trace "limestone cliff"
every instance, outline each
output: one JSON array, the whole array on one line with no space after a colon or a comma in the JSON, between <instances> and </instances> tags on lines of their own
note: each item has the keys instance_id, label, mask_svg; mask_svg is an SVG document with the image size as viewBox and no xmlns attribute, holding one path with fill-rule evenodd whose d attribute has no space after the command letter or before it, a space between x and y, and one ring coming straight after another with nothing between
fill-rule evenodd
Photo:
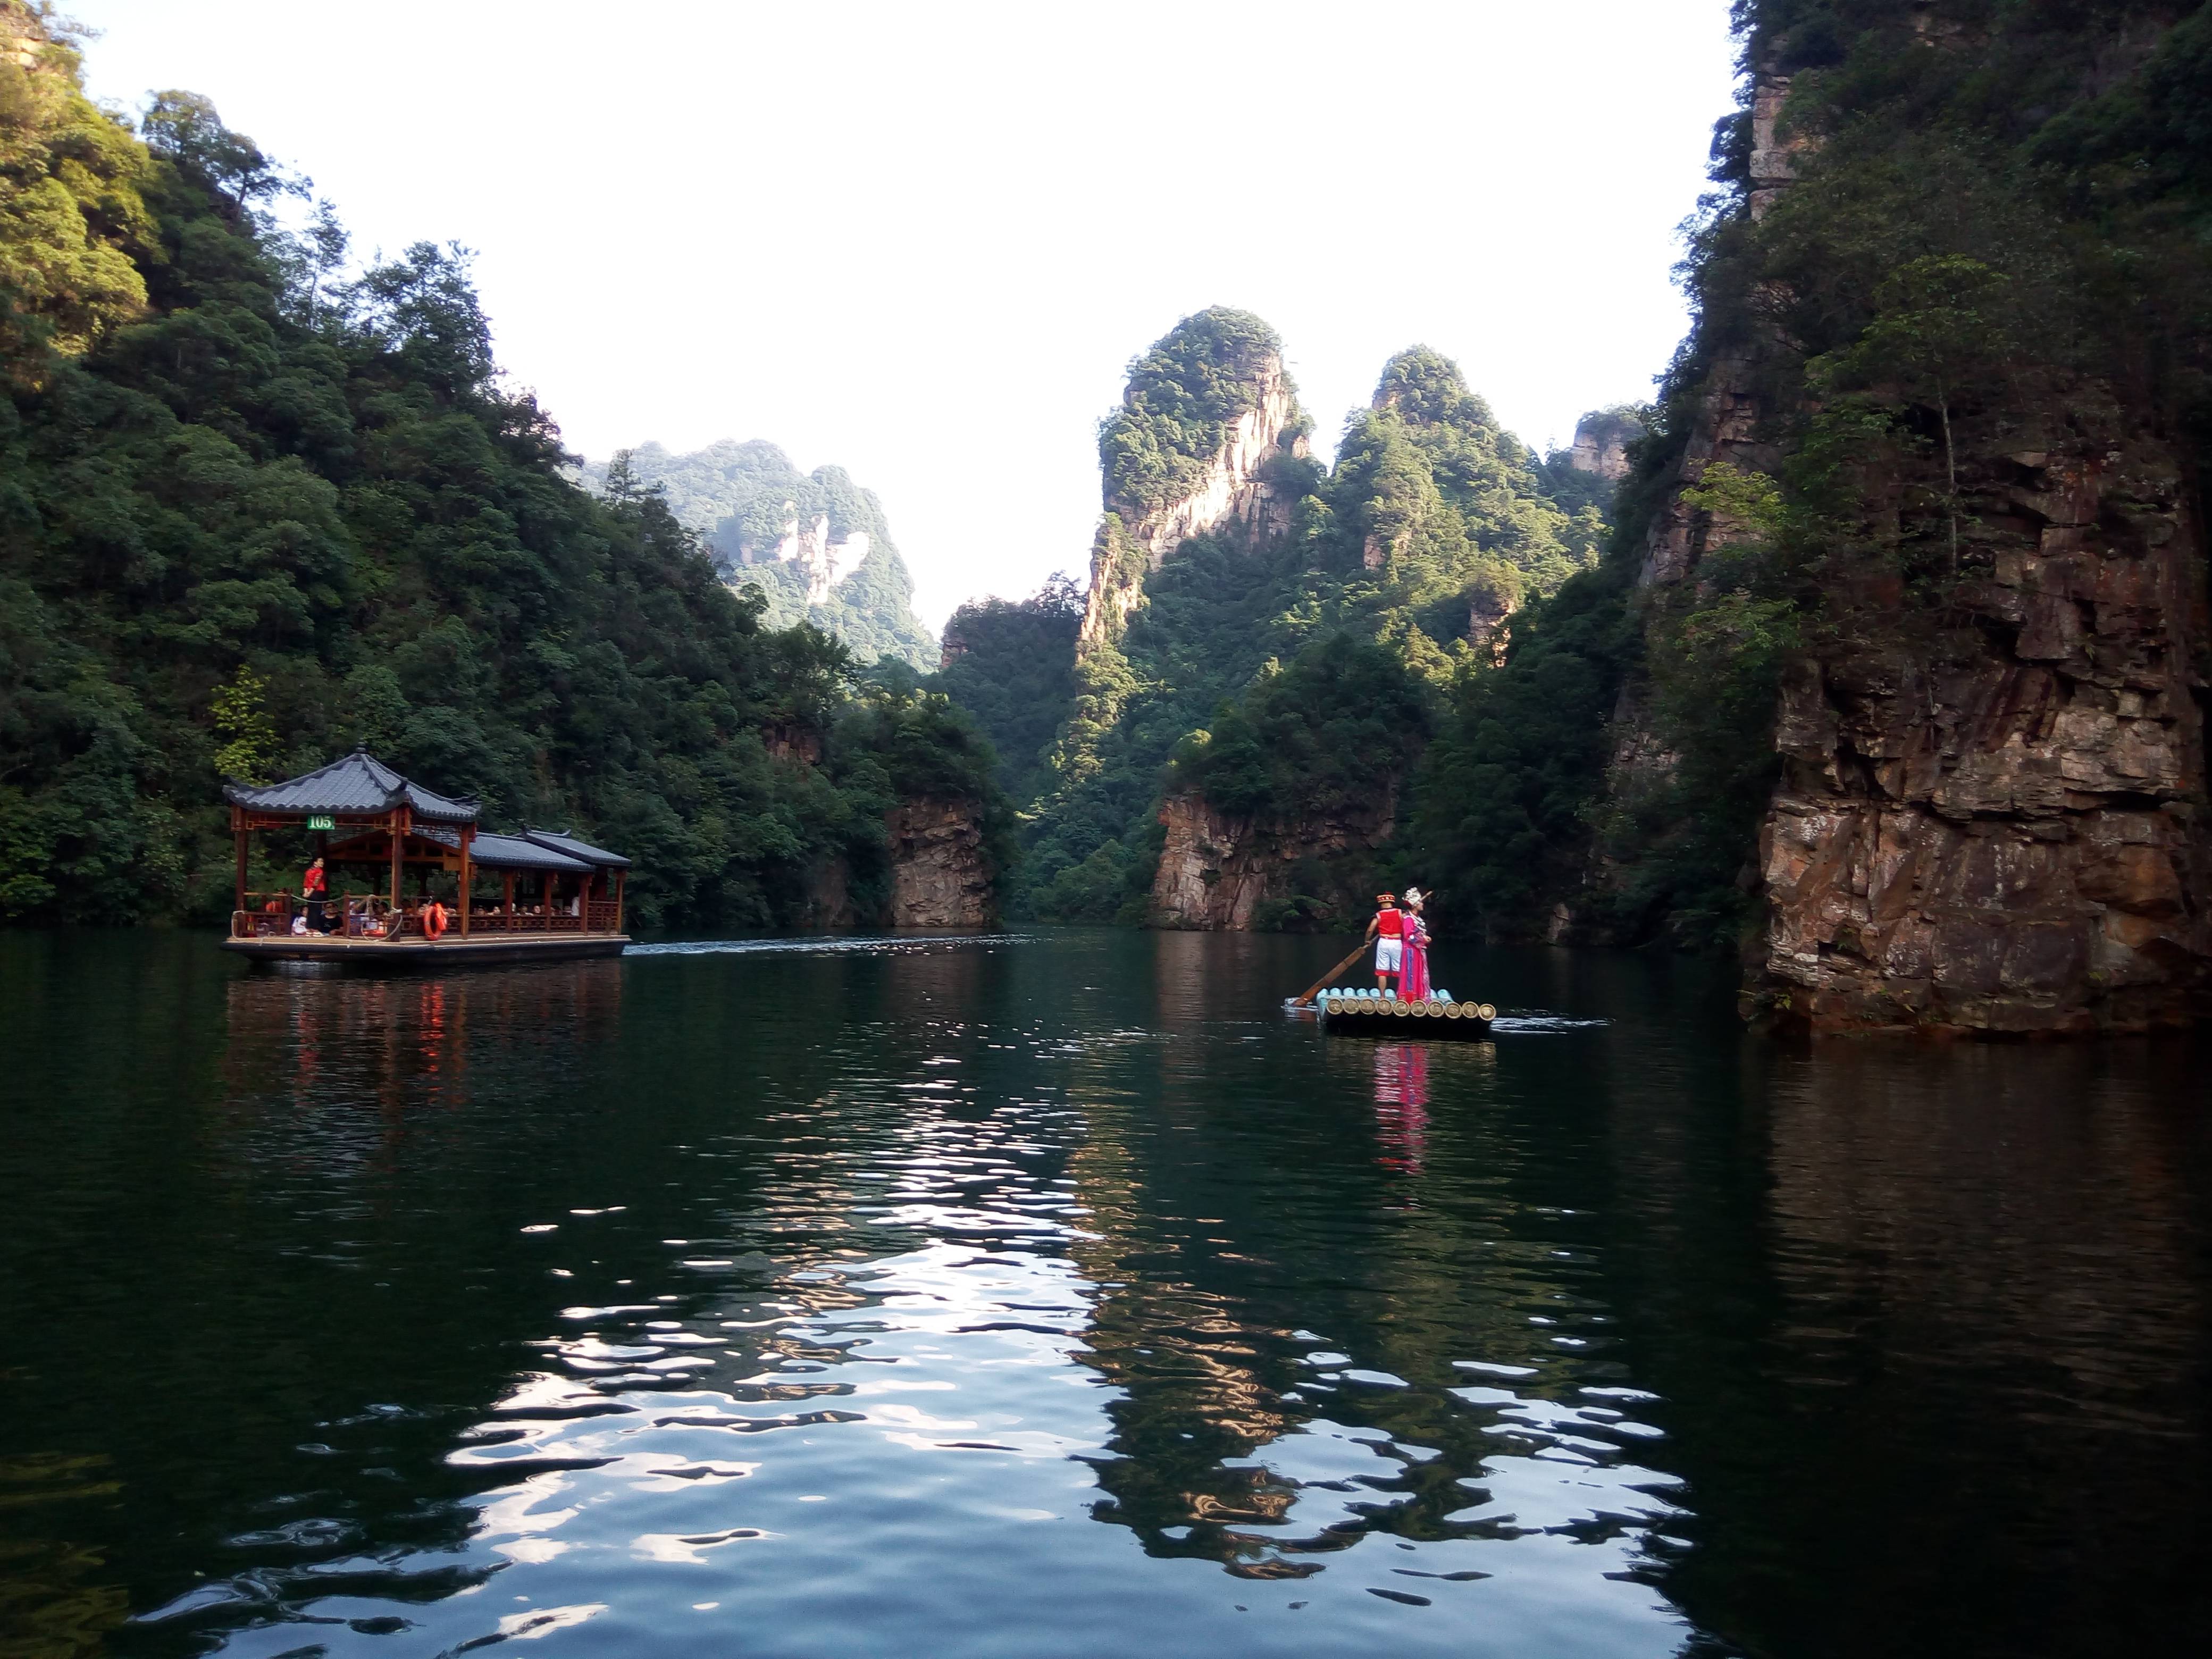
<instances>
[{"instance_id":1,"label":"limestone cliff","mask_svg":"<svg viewBox=\"0 0 2212 1659\"><path fill-rule=\"evenodd\" d=\"M1642 423L1624 409L1587 413L1579 420L1568 455L1568 465L1576 471L1589 474L1609 483L1617 483L1629 473L1628 444L1642 433Z\"/></svg>"},{"instance_id":2,"label":"limestone cliff","mask_svg":"<svg viewBox=\"0 0 2212 1659\"><path fill-rule=\"evenodd\" d=\"M1264 473L1269 463L1284 455L1304 456L1308 449L1301 411L1279 352L1268 351L1258 365L1247 393L1249 404L1231 420L1217 450L1206 462L1194 484L1164 501L1151 505L1117 492L1108 495L1107 509L1120 515L1150 568L1156 568L1188 536L1212 532L1234 522L1256 536L1285 530L1291 505L1270 489Z\"/></svg>"},{"instance_id":3,"label":"limestone cliff","mask_svg":"<svg viewBox=\"0 0 2212 1659\"><path fill-rule=\"evenodd\" d=\"M806 601L811 606L828 604L833 590L866 557L870 539L866 532L854 530L840 536L833 535L828 514L817 514L805 525L795 516L785 521L781 536L767 555L777 562L793 563L803 578ZM750 564L765 562L759 549L744 549L738 562ZM794 502L786 506L795 511Z\"/></svg>"},{"instance_id":4,"label":"limestone cliff","mask_svg":"<svg viewBox=\"0 0 2212 1659\"><path fill-rule=\"evenodd\" d=\"M1786 679L1777 739L1786 765L1759 836L1769 928L1753 993L1765 1007L1818 1029L1915 1027L2006 1032L2135 1030L2184 1020L2212 986L2212 836L2208 836L2203 665L2212 633L2203 586L2205 543L2172 453L2141 438L2118 449L2024 452L1988 460L1972 477L1977 515L2004 538L1990 574L1961 596L1974 623L1968 648L1934 655L1898 641L1844 646L1809 656Z\"/></svg>"},{"instance_id":5,"label":"limestone cliff","mask_svg":"<svg viewBox=\"0 0 2212 1659\"><path fill-rule=\"evenodd\" d=\"M1243 313L1213 310L1187 319L1134 366L1121 409L1108 423L1103 438L1104 516L1091 551L1090 589L1079 643L1085 647L1112 642L1142 599L1142 582L1191 537L1233 531L1255 541L1286 532L1295 499L1272 482L1273 464L1307 454L1307 425L1271 329Z\"/></svg>"},{"instance_id":6,"label":"limestone cliff","mask_svg":"<svg viewBox=\"0 0 2212 1659\"><path fill-rule=\"evenodd\" d=\"M1389 840L1396 826L1396 790L1394 786L1368 809L1291 823L1243 818L1222 813L1195 793L1170 795L1163 801L1158 816L1166 837L1151 893L1152 920L1156 926L1204 931L1249 931L1256 926L1290 920L1282 908L1304 897L1340 915L1358 914L1371 884L1370 855Z\"/></svg>"},{"instance_id":7,"label":"limestone cliff","mask_svg":"<svg viewBox=\"0 0 2212 1659\"><path fill-rule=\"evenodd\" d=\"M887 919L891 926L928 928L970 928L992 925L997 919L994 880L984 853L982 825L972 801L920 800L904 804L888 815L891 886Z\"/></svg>"}]
</instances>

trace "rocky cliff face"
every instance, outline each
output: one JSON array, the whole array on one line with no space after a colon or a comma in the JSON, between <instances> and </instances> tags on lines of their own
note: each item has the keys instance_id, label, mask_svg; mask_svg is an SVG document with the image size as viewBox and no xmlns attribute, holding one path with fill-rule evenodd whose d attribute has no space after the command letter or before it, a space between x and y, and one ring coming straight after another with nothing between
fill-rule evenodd
<instances>
[{"instance_id":1,"label":"rocky cliff face","mask_svg":"<svg viewBox=\"0 0 2212 1659\"><path fill-rule=\"evenodd\" d=\"M972 802L920 800L896 807L886 818L890 849L891 895L887 919L891 926L930 928L970 928L993 925L997 919L993 883L982 852L982 829Z\"/></svg>"},{"instance_id":2,"label":"rocky cliff face","mask_svg":"<svg viewBox=\"0 0 2212 1659\"><path fill-rule=\"evenodd\" d=\"M807 604L817 605L828 603L833 590L866 558L870 541L866 532L853 531L842 537L833 537L828 515L817 514L811 523L803 524L796 518L786 520L782 533L769 554L775 562L793 563L804 577ZM743 562L761 562L757 550L748 549Z\"/></svg>"},{"instance_id":3,"label":"rocky cliff face","mask_svg":"<svg viewBox=\"0 0 2212 1659\"><path fill-rule=\"evenodd\" d=\"M1117 639L1130 613L1142 602L1142 577L1159 567L1187 538L1238 527L1255 539L1285 533L1294 503L1271 488L1265 476L1268 464L1280 457L1302 457L1308 452L1300 410L1279 356L1271 356L1261 368L1252 405L1228 424L1227 434L1192 490L1152 507L1109 495L1106 516L1092 548L1090 588L1080 641L1085 646Z\"/></svg>"},{"instance_id":4,"label":"rocky cliff face","mask_svg":"<svg viewBox=\"0 0 2212 1659\"><path fill-rule=\"evenodd\" d=\"M1626 411L1613 410L1585 414L1578 422L1567 462L1577 471L1590 474L1610 483L1618 483L1629 471L1627 445L1642 432L1641 423Z\"/></svg>"},{"instance_id":5,"label":"rocky cliff face","mask_svg":"<svg viewBox=\"0 0 2212 1659\"><path fill-rule=\"evenodd\" d=\"M1365 858L1390 837L1395 826L1396 792L1394 787L1366 813L1281 825L1223 815L1199 795L1185 793L1164 799L1158 816L1167 836L1150 896L1153 920L1157 926L1204 931L1250 931L1262 906L1291 900L1306 882L1333 890L1305 896L1340 902L1340 908L1356 915L1369 878Z\"/></svg>"},{"instance_id":6,"label":"rocky cliff face","mask_svg":"<svg viewBox=\"0 0 2212 1659\"><path fill-rule=\"evenodd\" d=\"M998 912L994 884L983 856L981 824L973 801L924 799L908 802L887 815L890 892L881 910L857 901L852 890L852 867L842 856L823 863L808 872L803 925L831 931L862 927L974 928L996 926Z\"/></svg>"},{"instance_id":7,"label":"rocky cliff face","mask_svg":"<svg viewBox=\"0 0 2212 1659\"><path fill-rule=\"evenodd\" d=\"M1143 580L1149 563L1143 548L1131 538L1118 514L1108 513L1096 532L1091 555L1089 585L1078 641L1079 656L1113 646L1125 630L1130 616L1143 601Z\"/></svg>"},{"instance_id":8,"label":"rocky cliff face","mask_svg":"<svg viewBox=\"0 0 2212 1659\"><path fill-rule=\"evenodd\" d=\"M1291 502L1279 499L1262 480L1263 467L1281 454L1304 455L1307 443L1302 434L1285 443L1285 433L1300 422L1298 405L1279 356L1271 356L1261 370L1254 404L1230 424L1226 436L1195 489L1163 506L1149 508L1130 501L1109 499L1107 508L1121 516L1133 543L1144 552L1148 568L1155 569L1188 536L1215 532L1233 522L1258 535L1286 530Z\"/></svg>"},{"instance_id":9,"label":"rocky cliff face","mask_svg":"<svg viewBox=\"0 0 2212 1659\"><path fill-rule=\"evenodd\" d=\"M1820 653L1800 665L1786 682L1777 742L1787 763L1759 838L1770 925L1752 996L1786 1018L1826 1030L1902 1027L1990 1032L2128 1030L2182 1022L2212 988L2212 835L2208 835L2203 665L2212 635L2203 587L2204 541L2170 453L2142 440L2118 451L2017 453L1977 470L1974 504L1984 524L2010 526L1990 579L1970 589L1970 647L1936 653L1877 644Z\"/></svg>"}]
</instances>

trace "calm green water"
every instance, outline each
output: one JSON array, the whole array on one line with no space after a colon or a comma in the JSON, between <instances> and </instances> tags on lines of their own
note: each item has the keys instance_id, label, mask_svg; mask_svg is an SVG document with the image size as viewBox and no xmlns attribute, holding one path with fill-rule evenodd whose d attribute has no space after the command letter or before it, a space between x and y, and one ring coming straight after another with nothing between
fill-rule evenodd
<instances>
[{"instance_id":1,"label":"calm green water","mask_svg":"<svg viewBox=\"0 0 2212 1659\"><path fill-rule=\"evenodd\" d=\"M1490 1043L1391 1045L1323 1036L1278 1004L1341 951L1333 941L1042 932L992 939L667 948L611 962L390 981L251 977L185 936L0 937L9 1062L0 1164L0 1654L428 1655L533 1638L547 1656L1809 1655L2160 1653L2204 1626L2211 1164L2201 1046L1779 1048L1738 1034L1724 976L1675 963L1588 954L1437 952L1439 981L1519 1012Z\"/></svg>"}]
</instances>

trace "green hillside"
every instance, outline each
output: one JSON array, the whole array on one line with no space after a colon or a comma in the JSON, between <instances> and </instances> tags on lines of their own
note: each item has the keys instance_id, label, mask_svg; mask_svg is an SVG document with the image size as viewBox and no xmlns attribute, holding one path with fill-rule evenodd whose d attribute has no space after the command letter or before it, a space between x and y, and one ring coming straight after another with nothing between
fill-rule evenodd
<instances>
[{"instance_id":1,"label":"green hillside","mask_svg":"<svg viewBox=\"0 0 2212 1659\"><path fill-rule=\"evenodd\" d=\"M758 602L731 592L695 536L632 480L599 495L574 483L550 416L500 383L464 254L426 244L351 273L343 230L325 207L299 233L279 229L269 210L297 187L199 97L160 94L137 131L83 98L75 52L48 41L28 66L0 59L0 916L36 921L147 923L227 910L231 847L218 792L224 775L266 779L314 766L359 743L437 788L480 793L493 823L571 823L638 860L632 891L641 922L768 925L799 915L811 870L845 860L862 907L885 883L884 811L913 792L993 796L986 748L941 698L854 690L849 648L813 628L771 629ZM39 20L13 6L8 21L42 40Z\"/></svg>"}]
</instances>

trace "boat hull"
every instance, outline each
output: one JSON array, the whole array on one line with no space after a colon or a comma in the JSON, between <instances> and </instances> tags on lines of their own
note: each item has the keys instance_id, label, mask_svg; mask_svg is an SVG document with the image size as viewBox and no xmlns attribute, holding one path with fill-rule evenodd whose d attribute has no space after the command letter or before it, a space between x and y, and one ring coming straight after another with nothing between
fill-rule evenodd
<instances>
[{"instance_id":1,"label":"boat hull","mask_svg":"<svg viewBox=\"0 0 2212 1659\"><path fill-rule=\"evenodd\" d=\"M279 970L320 972L440 972L475 967L617 957L631 941L626 934L507 934L467 939L451 936L434 941L415 938L386 940L289 935L224 939L220 946L260 966Z\"/></svg>"}]
</instances>

